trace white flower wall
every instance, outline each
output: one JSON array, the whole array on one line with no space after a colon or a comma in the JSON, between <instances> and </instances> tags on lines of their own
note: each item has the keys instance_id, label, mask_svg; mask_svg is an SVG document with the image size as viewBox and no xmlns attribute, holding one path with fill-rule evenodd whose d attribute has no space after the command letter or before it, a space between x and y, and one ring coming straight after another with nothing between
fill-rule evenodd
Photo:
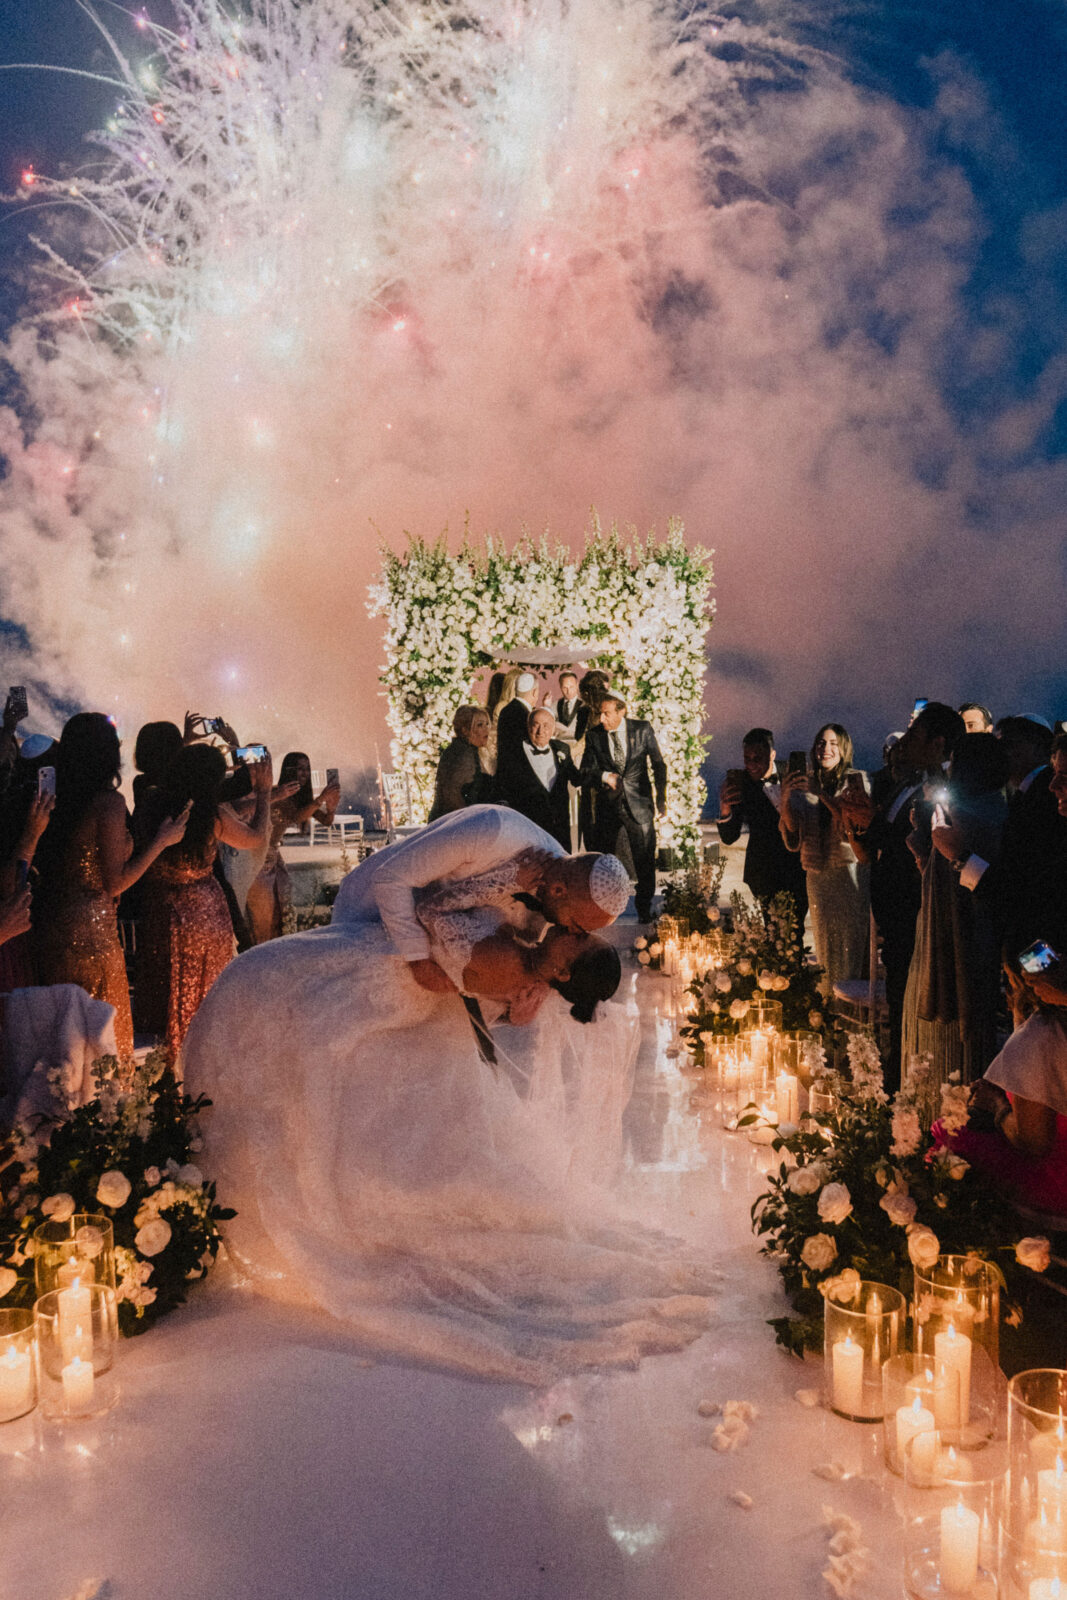
<instances>
[{"instance_id":1,"label":"white flower wall","mask_svg":"<svg viewBox=\"0 0 1067 1600\"><path fill-rule=\"evenodd\" d=\"M513 664L518 646L554 647L576 641L605 669L628 696L631 715L652 721L668 768L667 815L659 841L687 851L696 848L698 819L706 794L699 770L706 742L702 735L705 638L713 616L711 552L701 546L686 547L681 522L670 521L664 542L613 528L606 534L595 517L578 560L564 547L524 541L509 551L489 540L478 550L467 541L457 555L449 555L443 540L433 546L413 537L403 555L387 554L379 580L369 587L369 612L386 618L385 660L380 679L388 690L393 765L410 776L415 822L427 818L440 748L449 741L455 707L471 699L472 680L483 668Z\"/></svg>"}]
</instances>

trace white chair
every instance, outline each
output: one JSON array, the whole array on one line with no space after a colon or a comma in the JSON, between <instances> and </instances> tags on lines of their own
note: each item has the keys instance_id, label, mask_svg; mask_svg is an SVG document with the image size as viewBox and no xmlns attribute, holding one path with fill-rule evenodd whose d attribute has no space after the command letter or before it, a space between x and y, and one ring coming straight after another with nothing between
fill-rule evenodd
<instances>
[{"instance_id":1,"label":"white chair","mask_svg":"<svg viewBox=\"0 0 1067 1600\"><path fill-rule=\"evenodd\" d=\"M382 826L388 838L392 840L401 824L411 825L412 805L410 779L406 773L379 772L382 812Z\"/></svg>"}]
</instances>

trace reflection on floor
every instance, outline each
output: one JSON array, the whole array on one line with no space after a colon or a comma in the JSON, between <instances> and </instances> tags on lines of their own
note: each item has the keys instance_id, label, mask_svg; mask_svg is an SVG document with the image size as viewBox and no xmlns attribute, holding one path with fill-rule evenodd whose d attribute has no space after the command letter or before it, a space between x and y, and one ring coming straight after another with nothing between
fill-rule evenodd
<instances>
[{"instance_id":1,"label":"reflection on floor","mask_svg":"<svg viewBox=\"0 0 1067 1600\"><path fill-rule=\"evenodd\" d=\"M637 1083L627 1120L626 1192L645 1217L702 1245L723 1276L711 1330L684 1354L650 1359L636 1372L581 1376L538 1394L368 1361L327 1319L273 1309L232 1288L213 1287L153 1334L122 1347L124 1400L104 1427L86 1432L43 1431L32 1419L0 1427L0 1489L7 1533L0 1562L1 1600L70 1600L88 1580L107 1584L108 1600L610 1600L722 1600L822 1596L826 1543L820 1509L827 1501L859 1518L881 1560L861 1592L869 1600L900 1593L896 1524L880 1461L878 1434L801 1407L792 1395L821 1376L778 1352L765 1319L783 1310L773 1267L758 1255L747 1217L768 1153L720 1130L716 1104L677 1055L666 981L643 972L633 975L644 1027ZM716 1420L697 1414L701 1401L753 1400L761 1412L743 1449L721 1454L709 1447ZM829 1484L812 1470L831 1461L848 1477ZM748 1511L730 1499L738 1489L753 1498Z\"/></svg>"}]
</instances>

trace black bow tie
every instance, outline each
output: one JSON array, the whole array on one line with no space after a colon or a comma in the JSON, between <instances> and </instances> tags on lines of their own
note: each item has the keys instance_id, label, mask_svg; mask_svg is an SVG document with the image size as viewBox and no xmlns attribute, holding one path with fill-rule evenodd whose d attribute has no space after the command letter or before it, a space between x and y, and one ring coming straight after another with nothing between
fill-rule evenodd
<instances>
[{"instance_id":1,"label":"black bow tie","mask_svg":"<svg viewBox=\"0 0 1067 1600\"><path fill-rule=\"evenodd\" d=\"M551 757L553 753L550 747L537 747L527 744L526 748L529 754L540 757Z\"/></svg>"}]
</instances>

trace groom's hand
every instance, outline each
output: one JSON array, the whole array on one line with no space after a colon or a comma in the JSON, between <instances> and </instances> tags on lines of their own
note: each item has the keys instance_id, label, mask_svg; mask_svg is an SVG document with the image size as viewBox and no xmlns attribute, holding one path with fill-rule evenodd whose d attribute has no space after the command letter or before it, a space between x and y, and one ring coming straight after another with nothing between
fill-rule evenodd
<instances>
[{"instance_id":1,"label":"groom's hand","mask_svg":"<svg viewBox=\"0 0 1067 1600\"><path fill-rule=\"evenodd\" d=\"M456 986L446 974L432 959L422 959L408 963L411 974L418 985L431 992L439 993L456 992Z\"/></svg>"}]
</instances>

